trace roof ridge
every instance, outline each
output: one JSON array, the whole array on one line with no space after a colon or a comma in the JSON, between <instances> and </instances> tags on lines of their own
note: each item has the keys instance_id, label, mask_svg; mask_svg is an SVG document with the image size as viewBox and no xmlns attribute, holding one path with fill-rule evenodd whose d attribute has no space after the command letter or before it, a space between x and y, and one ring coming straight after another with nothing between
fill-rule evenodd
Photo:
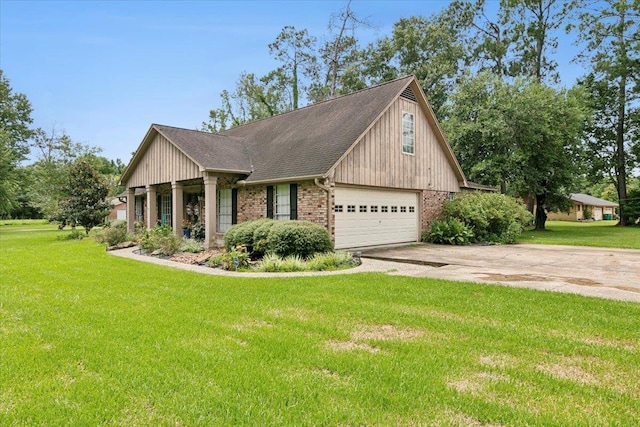
<instances>
[{"instance_id":1,"label":"roof ridge","mask_svg":"<svg viewBox=\"0 0 640 427\"><path fill-rule=\"evenodd\" d=\"M411 74L388 81L383 82L374 86L368 87L346 94L333 98L323 100L313 104L310 104L300 108L284 112L271 116L244 123L217 133L222 134L232 130L237 129L260 122L268 120L304 110L324 104L342 99L365 92L377 89L404 79L415 78L415 74Z\"/></svg>"}]
</instances>

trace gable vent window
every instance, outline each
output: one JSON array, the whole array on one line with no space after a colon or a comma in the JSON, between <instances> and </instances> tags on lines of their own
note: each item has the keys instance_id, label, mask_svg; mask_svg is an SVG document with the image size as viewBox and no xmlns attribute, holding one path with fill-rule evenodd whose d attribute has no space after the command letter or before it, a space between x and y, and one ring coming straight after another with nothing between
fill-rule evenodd
<instances>
[{"instance_id":1,"label":"gable vent window","mask_svg":"<svg viewBox=\"0 0 640 427\"><path fill-rule=\"evenodd\" d=\"M401 97L412 101L417 102L417 99L413 91L410 87L408 87L401 93Z\"/></svg>"},{"instance_id":2,"label":"gable vent window","mask_svg":"<svg viewBox=\"0 0 640 427\"><path fill-rule=\"evenodd\" d=\"M402 152L406 154L414 154L415 142L414 120L414 116L412 113L404 112L402 114Z\"/></svg>"}]
</instances>

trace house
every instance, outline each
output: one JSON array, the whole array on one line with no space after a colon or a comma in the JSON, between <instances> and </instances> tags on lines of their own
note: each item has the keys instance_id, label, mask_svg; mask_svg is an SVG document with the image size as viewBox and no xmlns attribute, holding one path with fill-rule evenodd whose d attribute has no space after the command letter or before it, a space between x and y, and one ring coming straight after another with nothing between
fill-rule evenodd
<instances>
[{"instance_id":1,"label":"house","mask_svg":"<svg viewBox=\"0 0 640 427\"><path fill-rule=\"evenodd\" d=\"M216 134L152 124L123 174L121 184L125 186L128 200L136 201L127 205L129 226L132 230L135 219L143 219L148 228L160 223L170 224L178 234L183 219L205 223L205 246L212 246L232 224L265 217L281 220L308 220L327 227L337 249L419 241L422 230L427 229L440 211L443 201L467 186L465 177L415 77L408 76L367 89L269 118L243 125Z\"/></svg>"},{"instance_id":2,"label":"house","mask_svg":"<svg viewBox=\"0 0 640 427\"><path fill-rule=\"evenodd\" d=\"M553 220L576 221L593 219L594 220L606 220L615 219L617 203L612 202L581 193L570 194L570 200L574 203L569 212L549 212L548 219ZM590 213L591 218L585 218L585 212Z\"/></svg>"},{"instance_id":3,"label":"house","mask_svg":"<svg viewBox=\"0 0 640 427\"><path fill-rule=\"evenodd\" d=\"M113 197L110 201L110 210L106 220L110 221L121 220L126 220L126 199L122 197Z\"/></svg>"}]
</instances>

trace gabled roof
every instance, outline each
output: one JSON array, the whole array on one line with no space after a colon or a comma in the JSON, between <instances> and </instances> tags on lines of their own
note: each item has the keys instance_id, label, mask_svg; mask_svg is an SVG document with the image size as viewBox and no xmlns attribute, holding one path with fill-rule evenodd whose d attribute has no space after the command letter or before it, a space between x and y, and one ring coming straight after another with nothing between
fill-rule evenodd
<instances>
[{"instance_id":1,"label":"gabled roof","mask_svg":"<svg viewBox=\"0 0 640 427\"><path fill-rule=\"evenodd\" d=\"M577 202L586 205L592 206L615 207L619 206L618 204L613 202L591 196L586 194L580 193L575 193L570 195L570 199L575 202Z\"/></svg>"},{"instance_id":2,"label":"gabled roof","mask_svg":"<svg viewBox=\"0 0 640 427\"><path fill-rule=\"evenodd\" d=\"M445 138L432 110L414 76L408 76L350 94L322 102L272 117L246 124L215 134L153 124L120 180L126 182L145 150L157 133L161 134L195 163L203 171L225 171L247 174L246 183L285 181L294 178L320 178L326 176L353 147L403 92L406 88L411 87L435 133L438 141L460 181L465 183L465 177L450 147Z\"/></svg>"}]
</instances>

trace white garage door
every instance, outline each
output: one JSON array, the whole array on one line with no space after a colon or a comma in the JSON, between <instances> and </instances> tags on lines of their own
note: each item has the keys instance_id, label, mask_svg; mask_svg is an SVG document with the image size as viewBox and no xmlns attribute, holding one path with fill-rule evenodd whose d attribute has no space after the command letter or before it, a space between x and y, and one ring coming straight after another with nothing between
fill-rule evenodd
<instances>
[{"instance_id":1,"label":"white garage door","mask_svg":"<svg viewBox=\"0 0 640 427\"><path fill-rule=\"evenodd\" d=\"M418 195L414 192L407 192L346 188L337 187L335 191L335 248L347 248L409 242L414 242L418 240Z\"/></svg>"}]
</instances>

